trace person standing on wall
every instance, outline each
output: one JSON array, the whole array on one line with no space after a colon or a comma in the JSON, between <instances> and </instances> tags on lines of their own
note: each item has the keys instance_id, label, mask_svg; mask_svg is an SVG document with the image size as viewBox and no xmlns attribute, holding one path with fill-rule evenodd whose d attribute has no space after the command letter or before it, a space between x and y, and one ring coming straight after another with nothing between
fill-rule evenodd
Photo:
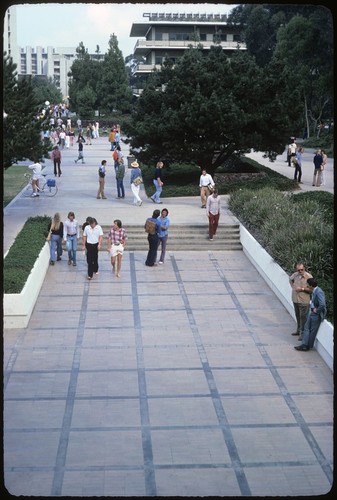
<instances>
[{"instance_id":1,"label":"person standing on wall","mask_svg":"<svg viewBox=\"0 0 337 500\"><path fill-rule=\"evenodd\" d=\"M296 266L296 271L289 278L289 282L292 289L292 298L297 324L296 332L292 333L293 336L299 336L299 340L302 340L303 333L304 327L309 309L310 297L310 289L307 285L307 280L313 276L306 271L304 264L300 261Z\"/></svg>"}]
</instances>

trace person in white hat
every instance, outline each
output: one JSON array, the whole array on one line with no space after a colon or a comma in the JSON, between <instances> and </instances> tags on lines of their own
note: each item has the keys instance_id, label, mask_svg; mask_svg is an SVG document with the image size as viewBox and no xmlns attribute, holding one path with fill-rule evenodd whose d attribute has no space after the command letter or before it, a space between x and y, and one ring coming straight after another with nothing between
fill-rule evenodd
<instances>
[{"instance_id":1,"label":"person in white hat","mask_svg":"<svg viewBox=\"0 0 337 500\"><path fill-rule=\"evenodd\" d=\"M134 199L133 204L136 205L140 206L142 205L142 201L139 195L140 187L141 183L143 182L142 178L142 174L141 170L137 161L135 161L131 163L131 167L132 167L130 180L131 182L131 189L133 193L134 197Z\"/></svg>"}]
</instances>

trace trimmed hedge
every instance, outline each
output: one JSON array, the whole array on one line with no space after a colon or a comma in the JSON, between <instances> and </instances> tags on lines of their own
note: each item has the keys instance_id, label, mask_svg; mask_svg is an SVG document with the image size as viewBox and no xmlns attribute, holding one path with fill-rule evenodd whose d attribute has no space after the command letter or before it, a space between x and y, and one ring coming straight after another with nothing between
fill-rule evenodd
<instances>
[{"instance_id":1,"label":"trimmed hedge","mask_svg":"<svg viewBox=\"0 0 337 500\"><path fill-rule=\"evenodd\" d=\"M333 194L317 192L298 194L283 194L271 188L267 187L258 191L247 189L233 192L230 197L229 208L247 228L272 257L289 275L294 272L296 262L303 262L308 270L317 280L319 285L325 292L328 312L327 319L333 323L333 270L334 232L333 221L334 217L333 208Z\"/></svg>"},{"instance_id":2,"label":"trimmed hedge","mask_svg":"<svg viewBox=\"0 0 337 500\"><path fill-rule=\"evenodd\" d=\"M4 293L19 294L22 290L39 255L46 241L46 237L48 233L48 225L51 221L50 217L45 215L28 218L9 250L4 260L3 285Z\"/></svg>"}]
</instances>

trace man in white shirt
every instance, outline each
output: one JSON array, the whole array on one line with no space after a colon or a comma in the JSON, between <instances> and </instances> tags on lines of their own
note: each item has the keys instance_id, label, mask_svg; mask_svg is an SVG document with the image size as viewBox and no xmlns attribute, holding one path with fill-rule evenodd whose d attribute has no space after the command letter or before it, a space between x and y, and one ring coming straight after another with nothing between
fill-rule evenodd
<instances>
[{"instance_id":1,"label":"man in white shirt","mask_svg":"<svg viewBox=\"0 0 337 500\"><path fill-rule=\"evenodd\" d=\"M203 169L201 174L199 183L201 200L201 208L206 208L206 202L207 198L211 192L208 186L210 185L212 187L214 186L214 182L211 175L207 173L206 169Z\"/></svg>"},{"instance_id":2,"label":"man in white shirt","mask_svg":"<svg viewBox=\"0 0 337 500\"><path fill-rule=\"evenodd\" d=\"M209 221L209 239L211 242L216 233L218 226L220 214L220 206L221 204L219 195L218 197L218 192L216 188L214 188L213 192L207 199L206 207L206 211Z\"/></svg>"},{"instance_id":3,"label":"man in white shirt","mask_svg":"<svg viewBox=\"0 0 337 500\"><path fill-rule=\"evenodd\" d=\"M39 179L42 178L42 173L41 175L42 169L42 165L38 162L37 162L27 167L33 171L31 180L33 192L32 197L36 197L40 195L38 193L39 187Z\"/></svg>"},{"instance_id":4,"label":"man in white shirt","mask_svg":"<svg viewBox=\"0 0 337 500\"><path fill-rule=\"evenodd\" d=\"M88 276L88 280L92 279L94 272L97 276L99 274L98 269L99 269L98 262L98 252L101 246L103 237L103 231L101 227L97 222L95 218L89 217L88 216L87 220L89 224L84 228L82 239L83 243L83 250L87 250Z\"/></svg>"}]
</instances>

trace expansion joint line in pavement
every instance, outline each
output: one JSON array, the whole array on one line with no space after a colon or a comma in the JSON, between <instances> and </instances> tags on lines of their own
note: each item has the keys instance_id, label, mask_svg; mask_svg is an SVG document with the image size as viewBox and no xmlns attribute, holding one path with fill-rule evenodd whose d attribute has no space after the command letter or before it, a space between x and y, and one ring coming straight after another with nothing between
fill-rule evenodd
<instances>
[{"instance_id":1,"label":"expansion joint line in pavement","mask_svg":"<svg viewBox=\"0 0 337 500\"><path fill-rule=\"evenodd\" d=\"M206 353L193 313L178 267L177 262L172 254L170 257L182 300L186 311L190 327L209 389L212 401L229 455L233 469L235 473L242 496L251 496L251 492L248 483L231 430L221 399L212 370L209 365L208 359Z\"/></svg>"},{"instance_id":2,"label":"expansion joint line in pavement","mask_svg":"<svg viewBox=\"0 0 337 500\"><path fill-rule=\"evenodd\" d=\"M215 256L210 253L209 257L225 286L236 308L247 327L248 331L252 338L263 359L279 389L280 392L302 432L323 471L331 485L333 481L333 473L332 469L321 450L308 425L302 415L295 402L289 393L283 381L266 350L260 341L256 332L239 300L225 276L223 271L219 265Z\"/></svg>"},{"instance_id":3,"label":"expansion joint line in pavement","mask_svg":"<svg viewBox=\"0 0 337 500\"><path fill-rule=\"evenodd\" d=\"M87 309L89 292L89 284L86 282L84 286L81 309L77 331L75 347L71 370L70 378L66 400L65 408L59 442L56 458L56 462L51 494L53 496L58 496L62 495L62 490L64 475L67 452L73 412L77 385L80 363L81 353L84 335Z\"/></svg>"},{"instance_id":4,"label":"expansion joint line in pavement","mask_svg":"<svg viewBox=\"0 0 337 500\"><path fill-rule=\"evenodd\" d=\"M153 461L153 453L148 403L146 379L144 361L141 323L140 312L138 297L136 273L134 252L129 252L132 298L136 351L138 378L139 398L140 408L142 443L145 480L145 484L146 496L156 496L156 486L155 473Z\"/></svg>"}]
</instances>

